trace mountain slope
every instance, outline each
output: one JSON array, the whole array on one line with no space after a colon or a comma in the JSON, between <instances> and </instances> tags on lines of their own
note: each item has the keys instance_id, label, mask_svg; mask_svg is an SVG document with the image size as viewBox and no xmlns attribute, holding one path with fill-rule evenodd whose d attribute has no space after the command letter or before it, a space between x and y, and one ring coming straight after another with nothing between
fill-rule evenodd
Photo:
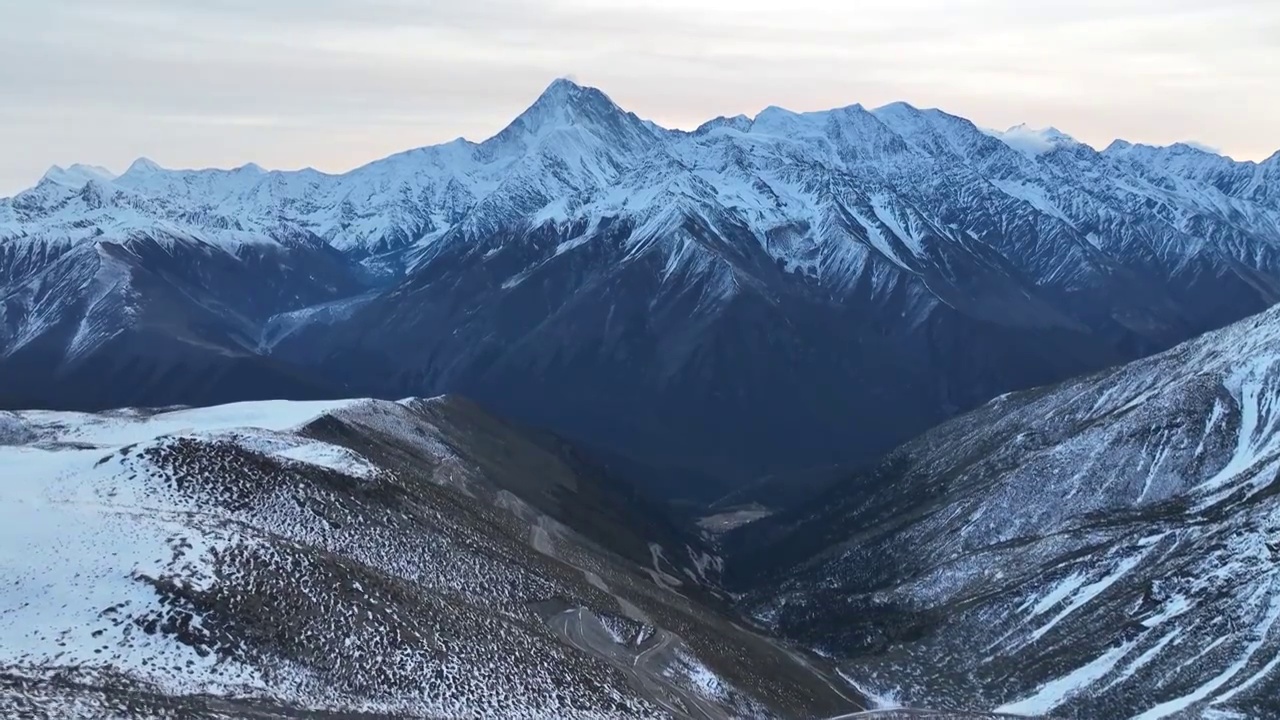
<instances>
[{"instance_id":1,"label":"mountain slope","mask_svg":"<svg viewBox=\"0 0 1280 720\"><path fill-rule=\"evenodd\" d=\"M859 707L859 696L812 658L743 628L725 611L716 582L720 560L554 437L524 432L457 398L401 401L260 402L158 412L129 410L90 415L42 410L0 414L0 460L11 474L0 495L0 706L6 715L74 716L88 711L126 717L316 717L328 712L387 717L785 717L827 715Z\"/></svg>"},{"instance_id":2,"label":"mountain slope","mask_svg":"<svg viewBox=\"0 0 1280 720\"><path fill-rule=\"evenodd\" d=\"M752 587L746 606L775 629L842 657L841 671L865 689L892 689L914 704L1076 717L1179 717L1220 711L1231 717L1272 717L1280 713L1280 485L1276 481L1280 462L1280 311L1273 309L1145 360L1052 387L1008 395L933 429L796 510L760 520L727 535L723 545L739 562L729 567L731 585Z\"/></svg>"},{"instance_id":3,"label":"mountain slope","mask_svg":"<svg viewBox=\"0 0 1280 720\"><path fill-rule=\"evenodd\" d=\"M851 443L863 451L891 444L919 423L942 421L946 409L971 405L1011 383L1026 385L1046 382L1080 367L1116 361L1120 353L1080 343L1077 334L1055 329L1015 330L974 320L922 295L921 286L907 282L886 292L876 307L836 303L807 287L790 285L759 252L739 262L756 263L760 276L743 278L740 291L730 266L693 244L709 230L692 220L664 237L689 236L689 266L673 271L701 277L663 283L668 261L661 247L634 252L602 239L592 248L543 260L537 277L503 288L485 267L475 268L462 253L479 252L463 244L429 265L393 293L368 303L337 328L301 329L279 346L277 356L299 363L319 353L331 353L321 365L330 375L365 391L396 395L415 387L453 387L526 421L563 430L593 444L666 464L697 467L723 477L757 472L780 456L812 463L847 458L832 451ZM964 387L951 384L938 366L944 359L949 371L972 380ZM890 319L910 312L923 305L922 317L907 325ZM881 407L876 415L849 420L853 408ZM492 260L521 251L511 243Z\"/></svg>"},{"instance_id":4,"label":"mountain slope","mask_svg":"<svg viewBox=\"0 0 1280 720\"><path fill-rule=\"evenodd\" d=\"M154 202L94 177L78 189L61 185L65 178L55 174L9 204L22 220L7 227L0 221L0 397L8 407L35 406L92 409L142 403L209 402L266 397L315 397L334 393L325 379L265 358L259 350L260 329L274 314L349 295L366 287L365 273L319 238L284 226L255 237L234 229L198 229L159 219L151 212Z\"/></svg>"},{"instance_id":5,"label":"mountain slope","mask_svg":"<svg viewBox=\"0 0 1280 720\"><path fill-rule=\"evenodd\" d=\"M717 118L690 132L665 130L616 106L603 92L560 80L499 134L478 144L463 140L395 155L342 175L243 169L171 171L141 160L118 178L93 168L54 169L36 188L0 204L0 297L6 297L4 352L43 335L50 350L8 376L58 365L79 346L46 328L88 325L112 333L130 322L104 310L128 298L199 317L199 345L266 373L265 388L281 373L300 378L295 397L344 392L386 397L463 391L510 417L549 427L613 454L737 484L767 473L867 460L938 422L1006 391L1064 379L1158 351L1268 307L1280 297L1280 154L1262 163L1239 163L1185 146L1158 148L1118 144L1100 153L1062 134L1016 129L993 135L956 116L903 104L802 113L771 107L753 117ZM30 299L29 278L59 272L58 258L139 235L188 240L162 246L213 248L244 266L255 281L241 284L224 275L162 273L170 285L99 285L108 301L97 311L81 270L76 302L46 307ZM158 362L160 383L114 383L113 403L191 402L191 382L173 381L203 364ZM51 404L57 383L41 374L21 386L29 403ZM161 261L152 253L138 254L144 270ZM729 488L692 488L704 500ZM306 268L276 278L273 267ZM127 362L103 352L103 364Z\"/></svg>"}]
</instances>

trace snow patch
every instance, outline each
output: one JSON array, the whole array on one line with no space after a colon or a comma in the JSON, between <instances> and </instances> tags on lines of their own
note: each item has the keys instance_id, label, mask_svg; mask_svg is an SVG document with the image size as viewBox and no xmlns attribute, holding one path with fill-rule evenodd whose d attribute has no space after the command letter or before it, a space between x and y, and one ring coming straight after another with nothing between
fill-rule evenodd
<instances>
[{"instance_id":1,"label":"snow patch","mask_svg":"<svg viewBox=\"0 0 1280 720\"><path fill-rule=\"evenodd\" d=\"M869 710L882 711L903 709L907 706L902 702L898 689L876 689L855 680L839 668L835 668L839 677L865 697L870 704Z\"/></svg>"},{"instance_id":2,"label":"snow patch","mask_svg":"<svg viewBox=\"0 0 1280 720\"><path fill-rule=\"evenodd\" d=\"M95 414L54 411L21 411L15 414L26 423L26 427L44 441L85 444L106 447L124 446L167 435L216 432L242 428L257 428L274 431L284 431L304 424L320 416L352 405L361 401L339 400L335 401L253 401L201 408L182 409L149 414L146 410L128 409Z\"/></svg>"},{"instance_id":3,"label":"snow patch","mask_svg":"<svg viewBox=\"0 0 1280 720\"><path fill-rule=\"evenodd\" d=\"M198 651L161 634L144 633L137 622L167 612L156 590L144 580L164 577L178 570L197 587L213 580L213 555L228 546L230 537L213 525L191 520L193 508L143 473L127 472L119 455L101 463L102 450L51 450L29 447L4 447L0 449L0 465L6 469L6 480L0 486L0 593L0 665L18 663L50 663L87 669L114 667L172 693L217 692L247 687L266 688L263 678L246 666Z\"/></svg>"},{"instance_id":4,"label":"snow patch","mask_svg":"<svg viewBox=\"0 0 1280 720\"><path fill-rule=\"evenodd\" d=\"M997 708L992 712L1029 716L1039 716L1048 714L1075 695L1083 691L1110 672L1120 660L1133 649L1135 643L1128 643L1112 649L1085 665L1062 677L1045 684L1033 695L1022 700L1006 704Z\"/></svg>"}]
</instances>

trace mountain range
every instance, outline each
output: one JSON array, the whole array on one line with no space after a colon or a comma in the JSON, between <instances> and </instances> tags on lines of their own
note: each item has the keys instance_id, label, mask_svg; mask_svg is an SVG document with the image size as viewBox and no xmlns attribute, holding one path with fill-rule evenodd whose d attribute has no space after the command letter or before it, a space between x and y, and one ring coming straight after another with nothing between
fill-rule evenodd
<instances>
[{"instance_id":1,"label":"mountain range","mask_svg":"<svg viewBox=\"0 0 1280 720\"><path fill-rule=\"evenodd\" d=\"M142 159L118 176L94 167L53 168L34 188L0 202L0 401L5 406L88 410L272 398L397 397L459 392L508 417L554 430L606 455L666 469L655 493L708 499L764 474L868 462L899 443L1000 393L1057 381L1150 354L1266 308L1280 296L1280 153L1261 163L1237 162L1184 144L1161 148L1118 142L1099 152L1057 131L988 131L960 117L904 104L797 114L774 106L756 115L714 119L693 131L666 130L618 107L601 91L559 79L503 131L480 144L463 140L405 152L337 176L313 171L169 170Z\"/></svg>"}]
</instances>

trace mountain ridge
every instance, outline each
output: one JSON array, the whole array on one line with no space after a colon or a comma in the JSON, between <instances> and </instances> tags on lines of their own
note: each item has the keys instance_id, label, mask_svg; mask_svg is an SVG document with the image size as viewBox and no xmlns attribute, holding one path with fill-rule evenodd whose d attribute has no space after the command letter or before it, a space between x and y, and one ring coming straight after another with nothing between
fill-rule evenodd
<instances>
[{"instance_id":1,"label":"mountain ridge","mask_svg":"<svg viewBox=\"0 0 1280 720\"><path fill-rule=\"evenodd\" d=\"M0 459L18 475L0 491L0 560L6 568L0 616L0 710L16 716L210 717L455 717L697 718L824 716L862 707L860 694L840 682L819 658L744 628L729 611L717 584L720 561L700 539L674 526L561 440L502 422L460 397L399 400L259 401L200 408L126 409L94 414L44 411L0 412Z\"/></svg>"},{"instance_id":2,"label":"mountain ridge","mask_svg":"<svg viewBox=\"0 0 1280 720\"><path fill-rule=\"evenodd\" d=\"M194 172L232 172L238 170L249 170L265 174L273 173L290 174L312 173L327 176L341 176L398 155L458 145L469 147L479 146L510 129L514 121L490 137L478 141L462 136L447 141L420 146L367 162L345 171L322 171L309 166L297 169L267 169L251 161L235 167L166 168L148 157L137 157L124 173L115 173L104 167L76 163L64 168L54 164L45 175L60 178L84 176L115 179L126 173L136 165L151 171ZM1026 123L1020 123L1005 130L985 129L988 134L998 139L1014 131L1042 133L1088 146L1098 152L1138 148L1146 150L1187 150L1222 158L1234 164L1249 166L1267 165L1280 160L1280 150L1261 160L1238 160L1217 150L1190 140L1176 141L1162 145L1153 143L1116 138L1100 150L1074 138L1055 127L1035 128ZM675 134L696 134L721 125L729 124L740 128L751 123L764 111L780 111L792 114L820 114L847 108L863 109L875 114L900 108L919 113L939 113L951 115L941 108L917 106L906 100L897 100L870 108L858 103L825 110L794 111L781 106L771 105L752 115L743 112L732 116L717 116L691 128L664 127L648 119L640 121L663 132ZM556 78L517 119L540 105L557 102L549 98L562 97L570 92L601 96L611 105L618 107L606 93L594 86L582 85L566 78ZM624 114L635 114L619 108Z\"/></svg>"}]
</instances>

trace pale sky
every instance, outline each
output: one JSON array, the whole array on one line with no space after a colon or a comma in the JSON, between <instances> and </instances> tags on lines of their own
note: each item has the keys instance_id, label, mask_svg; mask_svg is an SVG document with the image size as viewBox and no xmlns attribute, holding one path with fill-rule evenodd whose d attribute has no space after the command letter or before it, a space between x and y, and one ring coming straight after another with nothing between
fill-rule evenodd
<instances>
[{"instance_id":1,"label":"pale sky","mask_svg":"<svg viewBox=\"0 0 1280 720\"><path fill-rule=\"evenodd\" d=\"M398 151L464 136L477 141L498 132L559 75L601 88L622 106L666 126L689 128L717 115L754 114L769 104L809 111L857 103L872 107L899 100L960 114L985 127L1054 126L1099 148L1117 137L1155 144L1192 140L1239 159L1261 160L1280 148L1280 0L522 0L0 0L0 197L28 187L52 164L91 163L120 172L136 157L147 156L167 167L232 167L252 161L269 168L313 167L339 172Z\"/></svg>"}]
</instances>

